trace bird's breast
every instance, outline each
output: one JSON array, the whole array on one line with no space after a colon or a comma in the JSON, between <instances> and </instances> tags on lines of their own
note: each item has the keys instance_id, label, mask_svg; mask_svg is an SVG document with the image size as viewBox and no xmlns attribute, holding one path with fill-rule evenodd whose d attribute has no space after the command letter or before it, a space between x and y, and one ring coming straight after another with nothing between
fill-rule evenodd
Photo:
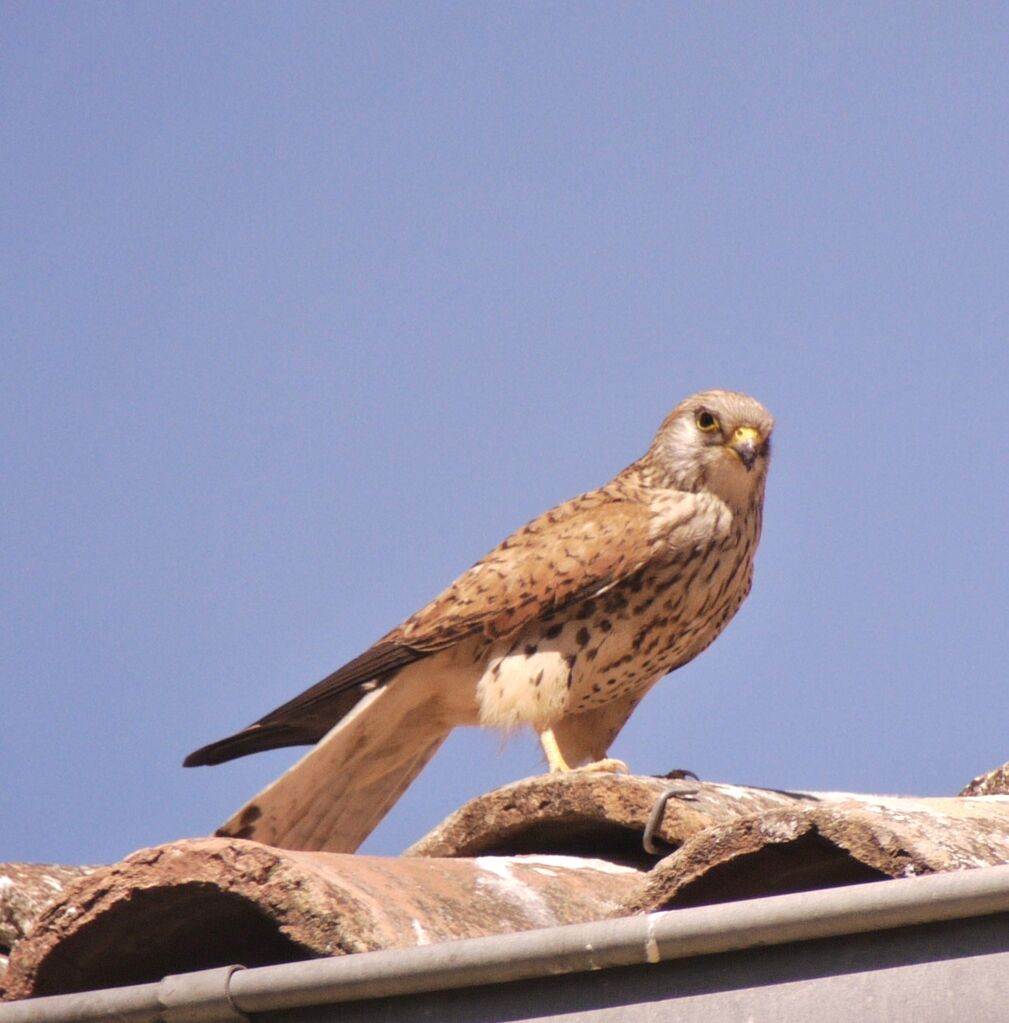
<instances>
[{"instance_id":1,"label":"bird's breast","mask_svg":"<svg viewBox=\"0 0 1009 1023\"><path fill-rule=\"evenodd\" d=\"M509 730L527 724L543 728L562 715L568 696L573 662L561 635L550 638L526 629L518 641L506 640L496 643L489 653L485 669L477 685L477 699L481 724Z\"/></svg>"},{"instance_id":2,"label":"bird's breast","mask_svg":"<svg viewBox=\"0 0 1009 1023\"><path fill-rule=\"evenodd\" d=\"M570 714L577 714L630 695L641 696L665 674L695 657L719 635L742 603L750 587L756 535L743 521L734 529L709 537L665 564L648 566L602 593L528 625L516 635L492 643L483 660L484 667L476 689L481 724L509 729L525 724L543 728Z\"/></svg>"}]
</instances>

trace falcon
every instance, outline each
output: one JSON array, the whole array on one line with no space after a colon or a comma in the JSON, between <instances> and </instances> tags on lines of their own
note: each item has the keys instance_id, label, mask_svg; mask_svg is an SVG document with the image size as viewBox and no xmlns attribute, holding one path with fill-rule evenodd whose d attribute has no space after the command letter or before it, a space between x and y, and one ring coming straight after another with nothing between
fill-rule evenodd
<instances>
[{"instance_id":1,"label":"falcon","mask_svg":"<svg viewBox=\"0 0 1009 1023\"><path fill-rule=\"evenodd\" d=\"M638 703L661 677L692 660L718 637L749 593L759 535L774 418L758 401L741 393L710 389L683 400L665 419L646 453L603 486L551 509L513 533L430 602L344 666L245 729L189 754L184 766L211 765L276 747L316 744L310 752L233 816L218 832L290 848L353 851L376 826L457 725L483 725L507 731L530 725L538 734L550 771L627 769L606 752Z\"/></svg>"}]
</instances>

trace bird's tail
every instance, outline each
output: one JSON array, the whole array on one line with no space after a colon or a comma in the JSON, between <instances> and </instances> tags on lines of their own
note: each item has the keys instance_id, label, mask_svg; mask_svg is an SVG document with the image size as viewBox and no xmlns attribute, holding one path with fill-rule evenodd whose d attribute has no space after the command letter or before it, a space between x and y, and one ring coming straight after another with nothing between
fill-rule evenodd
<instances>
[{"instance_id":1,"label":"bird's tail","mask_svg":"<svg viewBox=\"0 0 1009 1023\"><path fill-rule=\"evenodd\" d=\"M305 756L233 815L219 830L217 835L247 838L287 849L353 852L370 834L442 744L454 723L445 720L426 687L411 685L409 667L392 682L364 696Z\"/></svg>"}]
</instances>

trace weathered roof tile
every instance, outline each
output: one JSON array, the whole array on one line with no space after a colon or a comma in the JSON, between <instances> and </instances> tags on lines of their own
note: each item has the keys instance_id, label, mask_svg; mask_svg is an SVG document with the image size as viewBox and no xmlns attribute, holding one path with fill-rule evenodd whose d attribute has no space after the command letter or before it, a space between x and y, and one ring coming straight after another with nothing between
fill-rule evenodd
<instances>
[{"instance_id":1,"label":"weathered roof tile","mask_svg":"<svg viewBox=\"0 0 1009 1023\"><path fill-rule=\"evenodd\" d=\"M5 979L9 998L155 980L167 974L240 962L248 966L414 945L875 880L1009 862L1009 795L924 799L832 793L787 792L687 780L576 773L532 778L498 790L465 805L399 858L284 850L233 837L189 840L140 851L108 868L43 868L69 885L47 909L36 899L37 925L15 947ZM641 836L654 816L654 853L646 853Z\"/></svg>"}]
</instances>

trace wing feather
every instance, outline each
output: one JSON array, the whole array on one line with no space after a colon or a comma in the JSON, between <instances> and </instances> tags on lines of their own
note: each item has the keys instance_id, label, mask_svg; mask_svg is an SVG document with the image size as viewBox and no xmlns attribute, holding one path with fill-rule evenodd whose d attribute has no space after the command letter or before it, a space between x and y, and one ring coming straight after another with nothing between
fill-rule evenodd
<instances>
[{"instance_id":1,"label":"wing feather","mask_svg":"<svg viewBox=\"0 0 1009 1023\"><path fill-rule=\"evenodd\" d=\"M441 649L477 631L492 639L510 635L537 618L546 617L580 601L598 595L647 566L661 550L664 537L655 529L655 514L643 503L596 490L557 507L520 529L473 566L431 602L384 638L426 651Z\"/></svg>"},{"instance_id":2,"label":"wing feather","mask_svg":"<svg viewBox=\"0 0 1009 1023\"><path fill-rule=\"evenodd\" d=\"M366 695L408 665L478 632L492 640L507 636L535 620L602 593L645 568L668 548L669 532L656 528L656 513L646 504L604 487L557 506L515 532L449 586L441 594L358 657L242 731L196 751L185 760L187 766L217 763L266 749L317 742Z\"/></svg>"},{"instance_id":3,"label":"wing feather","mask_svg":"<svg viewBox=\"0 0 1009 1023\"><path fill-rule=\"evenodd\" d=\"M186 767L217 764L239 757L271 749L297 745L310 745L319 740L382 680L403 667L425 656L424 652L399 644L381 641L308 689L239 732L194 751L183 762Z\"/></svg>"}]
</instances>

